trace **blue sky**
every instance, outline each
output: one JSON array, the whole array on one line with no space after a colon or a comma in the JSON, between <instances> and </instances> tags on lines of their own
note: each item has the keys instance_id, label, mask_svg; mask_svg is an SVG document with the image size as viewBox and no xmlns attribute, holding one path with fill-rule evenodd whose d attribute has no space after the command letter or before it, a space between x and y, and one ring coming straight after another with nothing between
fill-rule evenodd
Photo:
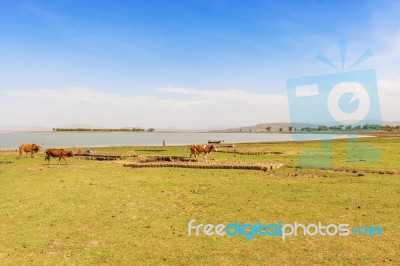
<instances>
[{"instance_id":1,"label":"blue sky","mask_svg":"<svg viewBox=\"0 0 400 266\"><path fill-rule=\"evenodd\" d=\"M349 39L348 61L355 60L366 48L371 48L375 55L361 67L375 68L380 81L391 94L398 86L400 32L400 4L396 1L31 1L0 1L0 92L2 97L0 111L8 113L13 109L24 110L29 102L39 101L31 115L19 113L0 120L0 125L32 124L46 126L56 126L78 123L117 127L122 126L165 127L169 126L192 128L198 127L193 121L199 119L203 127L217 127L246 125L254 123L288 121L285 80L296 77L332 73L332 69L315 60L316 52L321 51L336 63L340 60L337 43L338 39L345 38ZM271 109L265 108L270 103L250 103L255 99L274 100L279 111L271 116ZM95 111L80 109L84 104L92 109L109 108L101 120ZM46 111L56 103L60 106L60 114L52 115ZM399 116L387 115L388 120L400 120ZM241 98L243 98L243 110L238 113ZM159 119L160 114L167 115L171 119ZM104 103L105 99L113 99L114 103ZM226 103L215 97L225 97ZM34 95L41 95L42 101Z\"/></svg>"}]
</instances>

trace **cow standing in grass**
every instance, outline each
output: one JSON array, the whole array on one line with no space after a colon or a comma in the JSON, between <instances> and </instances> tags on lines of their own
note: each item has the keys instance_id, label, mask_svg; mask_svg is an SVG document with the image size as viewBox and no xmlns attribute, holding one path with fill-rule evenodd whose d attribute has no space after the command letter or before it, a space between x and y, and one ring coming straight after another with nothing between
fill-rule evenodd
<instances>
[{"instance_id":1,"label":"cow standing in grass","mask_svg":"<svg viewBox=\"0 0 400 266\"><path fill-rule=\"evenodd\" d=\"M27 153L30 152L32 158L34 157L33 154L39 152L42 147L40 145L34 144L21 144L19 147L19 157L21 157L23 152Z\"/></svg>"},{"instance_id":2,"label":"cow standing in grass","mask_svg":"<svg viewBox=\"0 0 400 266\"><path fill-rule=\"evenodd\" d=\"M193 154L197 161L199 161L198 156L200 154L204 154L204 159L205 157L206 162L208 162L208 155L210 155L213 151L217 151L217 149L215 145L213 144L204 145L200 144L197 144L189 146L190 153L189 160Z\"/></svg>"},{"instance_id":3,"label":"cow standing in grass","mask_svg":"<svg viewBox=\"0 0 400 266\"><path fill-rule=\"evenodd\" d=\"M68 151L63 149L47 149L46 152L45 163L47 160L50 165L50 157L60 158L59 159L59 164L62 158L68 165L66 158L69 157L73 157L73 153L72 151Z\"/></svg>"}]
</instances>

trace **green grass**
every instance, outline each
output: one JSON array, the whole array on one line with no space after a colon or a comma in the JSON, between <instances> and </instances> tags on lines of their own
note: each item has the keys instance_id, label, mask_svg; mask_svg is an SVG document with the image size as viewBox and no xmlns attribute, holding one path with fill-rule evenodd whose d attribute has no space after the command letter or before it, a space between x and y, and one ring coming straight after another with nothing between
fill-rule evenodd
<instances>
[{"instance_id":1,"label":"green grass","mask_svg":"<svg viewBox=\"0 0 400 266\"><path fill-rule=\"evenodd\" d=\"M338 171L318 169L296 169L299 154L306 150L321 148L320 142L293 142L257 144L238 144L235 149L266 151L282 151L286 154L248 155L214 153L208 158L212 162L282 162L285 167L269 172L258 171L163 168L124 168L120 162L73 160L67 165L59 164L53 158L50 165L44 164L44 154L39 154L34 158L18 158L16 152L6 151L0 152L0 263L10 265L59 265L66 264L85 265L89 264L118 265L148 264L157 265L180 265L184 264L229 265L285 264L290 265L330 264L359 265L400 264L400 223L400 177L398 173L400 169L400 138L370 138L359 141L364 145L373 145L381 151L381 161L377 163L346 163L346 142L342 140L333 141L333 166ZM241 223L271 222L332 223L349 223L351 228L363 225L381 225L384 229L384 237L357 236L339 237L306 236L288 237L285 242L278 237L257 237L247 242L244 237L188 236L187 225L191 219L196 219L198 223L226 224L237 221ZM166 149L166 151L143 151L143 147L123 147L119 148L97 148L94 152L128 153L135 150L138 155L186 155L187 147L147 147L147 149ZM379 174L378 171L394 171L398 174Z\"/></svg>"}]
</instances>

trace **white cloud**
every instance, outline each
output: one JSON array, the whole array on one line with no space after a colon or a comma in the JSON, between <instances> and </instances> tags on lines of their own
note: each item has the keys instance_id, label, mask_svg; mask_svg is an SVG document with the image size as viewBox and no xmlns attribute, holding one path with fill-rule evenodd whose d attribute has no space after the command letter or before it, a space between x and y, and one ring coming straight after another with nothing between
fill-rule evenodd
<instances>
[{"instance_id":1,"label":"white cloud","mask_svg":"<svg viewBox=\"0 0 400 266\"><path fill-rule=\"evenodd\" d=\"M379 96L380 104L381 109L382 119L386 121L400 121L399 105L400 95L400 84L395 82L387 81L378 81Z\"/></svg>"},{"instance_id":2,"label":"white cloud","mask_svg":"<svg viewBox=\"0 0 400 266\"><path fill-rule=\"evenodd\" d=\"M163 128L168 127L193 128L222 127L246 125L268 121L279 122L289 120L286 95L273 95L255 94L238 90L205 91L185 88L168 88L160 89L161 92L189 95L191 99L175 99L171 97L159 98L146 95L127 95L116 93L107 93L85 88L71 88L63 90L45 89L33 91L17 90L12 90L1 93L1 101L0 112L7 115L2 119L1 124L8 125L40 125L53 127L76 123L114 127L132 126L153 127Z\"/></svg>"},{"instance_id":3,"label":"white cloud","mask_svg":"<svg viewBox=\"0 0 400 266\"><path fill-rule=\"evenodd\" d=\"M213 91L174 87L158 89L160 97L142 94L138 95L130 95L118 93L102 92L86 88L73 88L61 90L50 89L32 90L11 90L0 92L0 112L2 116L0 124L10 126L19 125L57 127L72 124L83 124L108 127L146 127L165 128L172 127L200 129L215 127L243 126L269 122L290 122L287 98L286 94L263 94L231 89ZM400 97L400 85L396 83L387 81L379 81L379 90L382 116L383 120L399 121L400 117L398 111L398 101ZM176 95L185 97L176 99Z\"/></svg>"}]
</instances>

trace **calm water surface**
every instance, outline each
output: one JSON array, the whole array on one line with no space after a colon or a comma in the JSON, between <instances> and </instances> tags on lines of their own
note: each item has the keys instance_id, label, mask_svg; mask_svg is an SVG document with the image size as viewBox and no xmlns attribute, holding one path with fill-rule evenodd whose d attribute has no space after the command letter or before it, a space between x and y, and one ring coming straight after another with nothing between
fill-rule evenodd
<instances>
[{"instance_id":1,"label":"calm water surface","mask_svg":"<svg viewBox=\"0 0 400 266\"><path fill-rule=\"evenodd\" d=\"M113 132L42 132L0 132L0 149L17 149L21 143L36 143L43 144L44 147L90 147L113 146L161 146L164 140L167 145L185 145L197 143L207 143L208 140L222 140L227 143L273 142L290 141L294 140L291 134L273 134L251 133L155 133ZM358 137L354 135L325 134L296 134L296 140L307 140L352 137Z\"/></svg>"}]
</instances>

